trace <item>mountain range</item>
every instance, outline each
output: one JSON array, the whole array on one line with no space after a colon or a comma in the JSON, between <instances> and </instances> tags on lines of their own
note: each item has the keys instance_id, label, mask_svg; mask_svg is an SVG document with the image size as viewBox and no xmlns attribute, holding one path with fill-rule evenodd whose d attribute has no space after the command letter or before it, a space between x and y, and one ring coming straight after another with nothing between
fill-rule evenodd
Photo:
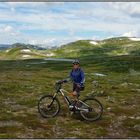
<instances>
[{"instance_id":1,"label":"mountain range","mask_svg":"<svg viewBox=\"0 0 140 140\"><path fill-rule=\"evenodd\" d=\"M20 43L16 43L11 45L5 45L1 44L0 47L0 59L27 59L52 57L57 58L67 58L85 57L92 56L109 56L128 55L140 55L140 39L138 38L118 37L114 37L116 38L112 38L101 40L80 40L63 45L59 47L53 47L48 49L40 46L27 44Z\"/></svg>"}]
</instances>

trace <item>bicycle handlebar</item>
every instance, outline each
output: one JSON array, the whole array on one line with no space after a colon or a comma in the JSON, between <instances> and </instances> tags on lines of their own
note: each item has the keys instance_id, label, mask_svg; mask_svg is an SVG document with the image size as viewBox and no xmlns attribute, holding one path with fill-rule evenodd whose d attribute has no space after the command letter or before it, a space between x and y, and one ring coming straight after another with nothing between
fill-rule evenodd
<instances>
[{"instance_id":1,"label":"bicycle handlebar","mask_svg":"<svg viewBox=\"0 0 140 140\"><path fill-rule=\"evenodd\" d=\"M57 84L61 84L62 86L63 83L67 83L68 82L65 78L64 80L60 80L55 83ZM78 85L80 84L73 81L73 83Z\"/></svg>"},{"instance_id":2,"label":"bicycle handlebar","mask_svg":"<svg viewBox=\"0 0 140 140\"><path fill-rule=\"evenodd\" d=\"M55 87L55 88L58 93L61 88L63 83L69 82L66 80L60 80L56 82ZM84 90L84 85L80 86L80 84L78 83L76 83L73 81L76 85L77 84L78 87L81 87L81 90Z\"/></svg>"},{"instance_id":3,"label":"bicycle handlebar","mask_svg":"<svg viewBox=\"0 0 140 140\"><path fill-rule=\"evenodd\" d=\"M57 84L62 84L67 82L67 80L60 80L55 83Z\"/></svg>"}]
</instances>

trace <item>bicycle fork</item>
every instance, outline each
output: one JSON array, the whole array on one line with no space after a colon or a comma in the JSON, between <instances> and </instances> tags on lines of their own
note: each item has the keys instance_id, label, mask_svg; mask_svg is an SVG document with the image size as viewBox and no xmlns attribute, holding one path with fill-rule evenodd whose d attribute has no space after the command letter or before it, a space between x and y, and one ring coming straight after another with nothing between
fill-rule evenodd
<instances>
[{"instance_id":1,"label":"bicycle fork","mask_svg":"<svg viewBox=\"0 0 140 140\"><path fill-rule=\"evenodd\" d=\"M53 99L50 104L49 106L48 104L48 108L50 108L52 105L57 94L56 92L53 97Z\"/></svg>"}]
</instances>

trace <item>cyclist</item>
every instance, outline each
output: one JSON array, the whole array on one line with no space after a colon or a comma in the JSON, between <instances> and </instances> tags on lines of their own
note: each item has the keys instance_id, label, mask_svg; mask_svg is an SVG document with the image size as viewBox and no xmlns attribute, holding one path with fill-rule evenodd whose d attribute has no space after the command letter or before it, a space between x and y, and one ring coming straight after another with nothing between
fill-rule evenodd
<instances>
[{"instance_id":1,"label":"cyclist","mask_svg":"<svg viewBox=\"0 0 140 140\"><path fill-rule=\"evenodd\" d=\"M77 97L80 96L80 91L84 89L84 84L85 80L84 71L80 68L80 64L79 60L76 59L75 61L74 59L73 63L72 61L73 67L70 73L70 77L73 82L73 90L72 95Z\"/></svg>"},{"instance_id":2,"label":"cyclist","mask_svg":"<svg viewBox=\"0 0 140 140\"><path fill-rule=\"evenodd\" d=\"M73 105L74 103L75 105L75 101L77 101L77 99L80 95L80 91L83 90L84 90L84 84L85 80L84 71L81 69L79 60L77 59L76 58L73 62L72 61L73 67L69 75L69 78L62 81L64 82L68 82L70 80L74 81L73 82L73 92L71 94L73 95L74 99Z\"/></svg>"}]
</instances>

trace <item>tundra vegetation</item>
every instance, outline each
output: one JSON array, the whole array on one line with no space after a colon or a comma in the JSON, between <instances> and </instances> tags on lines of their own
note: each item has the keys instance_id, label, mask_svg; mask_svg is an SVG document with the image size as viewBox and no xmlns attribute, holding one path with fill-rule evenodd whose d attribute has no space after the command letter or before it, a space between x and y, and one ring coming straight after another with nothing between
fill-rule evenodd
<instances>
[{"instance_id":1,"label":"tundra vegetation","mask_svg":"<svg viewBox=\"0 0 140 140\"><path fill-rule=\"evenodd\" d=\"M140 54L140 41L136 41L121 37L119 38L113 38L101 41L96 41L97 43L90 42L90 40L81 40L61 46L62 47L47 50L47 49L40 50L30 46L18 44L6 50L0 50L0 100L1 98L0 107L1 112L0 119L0 138L140 138ZM61 103L61 110L58 116L48 119L42 118L38 112L37 107L38 98L46 94L53 94L54 90L54 84L57 80L65 78L71 70L72 64L68 61L56 61L43 59L47 57L58 58L66 58L68 59L79 58L81 62L81 66L85 72L86 81L85 86L86 86L85 90L81 92L80 98L83 99L87 96L91 96L97 98L103 104L104 110L103 116L100 120L93 122L84 121L78 114L72 115L69 112L62 97L58 96ZM72 83L66 83L63 87L71 92ZM94 75L97 73L107 75L105 76ZM96 87L92 82L96 80ZM22 57L22 55L26 55L26 57Z\"/></svg>"}]
</instances>

